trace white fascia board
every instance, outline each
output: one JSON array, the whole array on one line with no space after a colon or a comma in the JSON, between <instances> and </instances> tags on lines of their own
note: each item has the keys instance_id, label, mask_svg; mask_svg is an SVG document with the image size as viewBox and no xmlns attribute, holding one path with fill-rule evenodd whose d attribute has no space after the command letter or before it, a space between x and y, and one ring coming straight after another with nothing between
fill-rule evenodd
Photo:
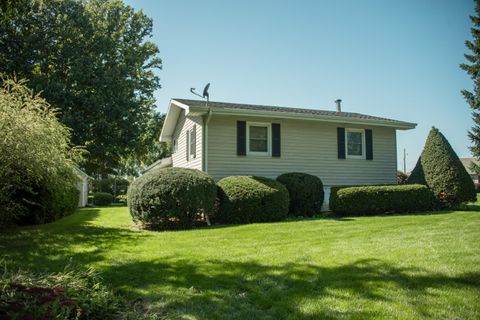
<instances>
[{"instance_id":1,"label":"white fascia board","mask_svg":"<svg viewBox=\"0 0 480 320\"><path fill-rule=\"evenodd\" d=\"M417 125L416 123L404 122L401 121L393 123L389 121L373 119L357 119L349 117L303 114L288 112L262 111L254 110L250 112L245 110L221 109L215 109L215 114L220 115L230 115L249 116L273 118L316 121L334 123L381 126L384 127L389 127L402 130L414 129Z\"/></svg>"},{"instance_id":2,"label":"white fascia board","mask_svg":"<svg viewBox=\"0 0 480 320\"><path fill-rule=\"evenodd\" d=\"M181 108L185 110L185 114L189 114L189 106L172 99L169 104L168 110L167 112L159 139L160 142L169 142L171 141L180 112Z\"/></svg>"}]
</instances>

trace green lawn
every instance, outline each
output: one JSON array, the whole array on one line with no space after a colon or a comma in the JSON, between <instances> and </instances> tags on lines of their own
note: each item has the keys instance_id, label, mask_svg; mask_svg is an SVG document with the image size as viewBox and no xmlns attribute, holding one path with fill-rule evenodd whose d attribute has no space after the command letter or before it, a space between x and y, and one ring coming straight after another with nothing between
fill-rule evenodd
<instances>
[{"instance_id":1,"label":"green lawn","mask_svg":"<svg viewBox=\"0 0 480 320\"><path fill-rule=\"evenodd\" d=\"M133 226L126 206L95 209L83 209L64 219L48 225L21 228L0 236L0 254L17 265L43 271L59 271L70 261L82 267L90 266L101 272L105 282L132 298L143 298L162 318L201 319L419 319L480 319L480 212L472 211L417 215L308 220L221 227L174 232L137 231Z\"/></svg>"}]
</instances>

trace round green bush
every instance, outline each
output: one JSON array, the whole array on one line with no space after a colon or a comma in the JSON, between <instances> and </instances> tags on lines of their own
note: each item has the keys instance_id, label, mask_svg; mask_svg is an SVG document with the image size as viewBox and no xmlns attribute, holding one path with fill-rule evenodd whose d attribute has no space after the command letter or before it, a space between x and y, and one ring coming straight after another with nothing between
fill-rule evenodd
<instances>
[{"instance_id":1,"label":"round green bush","mask_svg":"<svg viewBox=\"0 0 480 320\"><path fill-rule=\"evenodd\" d=\"M93 204L99 206L106 206L110 205L113 201L113 195L109 193L101 192L97 192L93 194Z\"/></svg>"},{"instance_id":2,"label":"round green bush","mask_svg":"<svg viewBox=\"0 0 480 320\"><path fill-rule=\"evenodd\" d=\"M174 167L174 168L155 169L148 172L133 182L128 189L127 198L128 206L134 221L143 225L144 227L152 229L185 229L190 228L200 219L202 214L208 214L212 212L215 205L217 189L214 180L207 174L198 170Z\"/></svg>"},{"instance_id":3,"label":"round green bush","mask_svg":"<svg viewBox=\"0 0 480 320\"><path fill-rule=\"evenodd\" d=\"M232 176L221 179L218 183L219 191L219 210L216 217L216 221L223 223L247 223L258 222L279 221L285 219L288 213L289 199L288 191L285 186L274 180L263 177L247 176Z\"/></svg>"},{"instance_id":4,"label":"round green bush","mask_svg":"<svg viewBox=\"0 0 480 320\"><path fill-rule=\"evenodd\" d=\"M298 216L310 217L320 212L324 199L324 195L323 184L320 178L316 176L304 173L293 172L283 174L277 177L277 181L284 185L288 189L290 201L289 208L289 215Z\"/></svg>"}]
</instances>

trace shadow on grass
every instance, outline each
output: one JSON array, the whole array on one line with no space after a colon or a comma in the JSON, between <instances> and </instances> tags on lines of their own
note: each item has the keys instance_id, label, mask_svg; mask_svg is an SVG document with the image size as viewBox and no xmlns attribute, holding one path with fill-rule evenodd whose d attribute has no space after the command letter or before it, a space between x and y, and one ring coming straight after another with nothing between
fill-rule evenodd
<instances>
[{"instance_id":1,"label":"shadow on grass","mask_svg":"<svg viewBox=\"0 0 480 320\"><path fill-rule=\"evenodd\" d=\"M267 265L252 261L241 261L198 258L194 255L187 259L172 256L145 261L135 255L112 262L107 255L109 251L117 247L135 248L153 235L126 229L97 226L91 223L99 214L98 209L85 209L78 213L43 228L32 229L26 228L0 236L0 251L3 256L23 266L38 270L59 271L72 259L74 263L87 266L92 263L101 262L101 272L106 284L118 289L132 298L142 298L161 314L171 317L189 317L199 319L285 319L392 318L396 317L395 310L389 310L398 305L410 308L423 318L445 318L444 309L461 307L463 314L457 318L473 318L478 309L475 301L468 303L469 296L461 297L464 292L479 292L480 282L480 273L466 273L453 276L415 268L404 268L379 259L360 259L352 263L333 266L325 266L306 263L285 263L277 265ZM435 306L435 296L458 292L460 305L444 306L440 298Z\"/></svg>"},{"instance_id":2,"label":"shadow on grass","mask_svg":"<svg viewBox=\"0 0 480 320\"><path fill-rule=\"evenodd\" d=\"M461 211L480 212L480 204L474 203L470 203L468 204L462 204L456 208L456 210Z\"/></svg>"},{"instance_id":3,"label":"shadow on grass","mask_svg":"<svg viewBox=\"0 0 480 320\"><path fill-rule=\"evenodd\" d=\"M11 229L0 236L0 251L3 257L20 266L32 268L38 271L52 272L60 270L71 261L81 265L105 260L105 253L117 246L134 246L144 240L149 234L134 231L123 228L115 228L99 226L89 223L99 216L101 210L94 208L86 208L74 214L52 223L40 226L31 226Z\"/></svg>"},{"instance_id":4,"label":"shadow on grass","mask_svg":"<svg viewBox=\"0 0 480 320\"><path fill-rule=\"evenodd\" d=\"M425 299L433 295L432 289L442 289L449 290L478 288L480 284L480 273L465 274L453 277L438 273L426 272L421 270L396 267L380 260L372 259L359 260L355 263L332 267L323 267L318 265L291 263L275 266L264 265L253 262L237 262L216 260L210 261L195 261L172 258L156 262L137 262L115 266L104 271L104 278L132 297L141 296L149 300L162 301L159 305L160 312L178 316L189 316L196 319L229 318L235 319L260 318L282 319L287 318L317 319L364 318L380 316L367 308L362 308L362 304L390 302L399 292L418 313L431 318L433 308ZM302 309L301 303L317 305L308 312ZM355 303L358 305L342 308L338 307Z\"/></svg>"}]
</instances>

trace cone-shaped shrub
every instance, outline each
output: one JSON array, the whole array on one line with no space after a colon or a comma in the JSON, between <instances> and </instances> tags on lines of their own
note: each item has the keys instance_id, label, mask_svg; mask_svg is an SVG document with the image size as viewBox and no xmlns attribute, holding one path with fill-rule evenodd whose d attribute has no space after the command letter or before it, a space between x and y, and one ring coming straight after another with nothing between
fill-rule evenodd
<instances>
[{"instance_id":1,"label":"cone-shaped shrub","mask_svg":"<svg viewBox=\"0 0 480 320\"><path fill-rule=\"evenodd\" d=\"M435 196L443 206L450 207L466 201L474 201L476 198L475 188L472 180L456 154L447 140L439 130L433 127L428 136L422 153L413 171L408 180L408 183L415 183L427 185Z\"/></svg>"}]
</instances>

